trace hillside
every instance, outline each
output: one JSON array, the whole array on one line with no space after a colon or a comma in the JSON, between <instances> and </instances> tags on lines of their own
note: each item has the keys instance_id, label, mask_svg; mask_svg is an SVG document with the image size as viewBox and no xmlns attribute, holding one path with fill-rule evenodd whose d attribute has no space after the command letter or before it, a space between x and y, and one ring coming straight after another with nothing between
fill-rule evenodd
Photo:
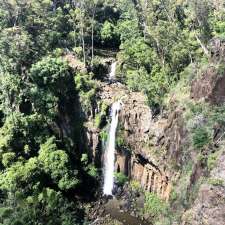
<instances>
[{"instance_id":1,"label":"hillside","mask_svg":"<svg viewBox=\"0 0 225 225\"><path fill-rule=\"evenodd\" d=\"M164 0L38 0L0 0L0 199L0 224L7 225L119 225L225 225L225 28L225 5L223 0Z\"/></svg>"}]
</instances>

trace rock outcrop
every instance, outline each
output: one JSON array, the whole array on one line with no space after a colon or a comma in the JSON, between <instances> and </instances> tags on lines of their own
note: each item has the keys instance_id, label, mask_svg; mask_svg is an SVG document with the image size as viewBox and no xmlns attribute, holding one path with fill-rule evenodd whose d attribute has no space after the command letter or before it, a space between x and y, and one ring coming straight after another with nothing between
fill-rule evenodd
<instances>
[{"instance_id":1,"label":"rock outcrop","mask_svg":"<svg viewBox=\"0 0 225 225\"><path fill-rule=\"evenodd\" d=\"M197 79L192 82L191 91L191 96L194 100L198 100L202 99L212 104L216 105L220 105L224 103L225 101L225 72L220 72L223 74L219 74L218 68L215 68L215 66L212 66L207 69L202 75L199 79Z\"/></svg>"},{"instance_id":2,"label":"rock outcrop","mask_svg":"<svg viewBox=\"0 0 225 225\"><path fill-rule=\"evenodd\" d=\"M216 166L211 172L208 182L204 183L200 188L197 199L195 201L192 207L185 213L183 217L183 221L182 225L200 225L198 224L207 225L225 225L225 152L219 157Z\"/></svg>"},{"instance_id":3,"label":"rock outcrop","mask_svg":"<svg viewBox=\"0 0 225 225\"><path fill-rule=\"evenodd\" d=\"M208 68L204 70L200 76L201 77L196 79L192 82L191 89L191 97L195 100L203 99L211 104L216 105L220 105L224 103L225 101L225 73L224 69L225 57L225 41L221 39L217 38L214 38L210 43L211 58L210 59L210 65Z\"/></svg>"}]
</instances>

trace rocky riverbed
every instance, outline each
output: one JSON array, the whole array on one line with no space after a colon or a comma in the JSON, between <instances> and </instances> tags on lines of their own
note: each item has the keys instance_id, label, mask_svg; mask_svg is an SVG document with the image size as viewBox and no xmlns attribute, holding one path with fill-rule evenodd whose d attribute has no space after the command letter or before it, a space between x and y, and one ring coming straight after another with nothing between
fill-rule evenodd
<instances>
[{"instance_id":1,"label":"rocky riverbed","mask_svg":"<svg viewBox=\"0 0 225 225\"><path fill-rule=\"evenodd\" d=\"M146 218L143 213L144 201L144 196L138 191L131 190L131 189L128 183L121 187L116 187L114 191L115 195L108 197L104 196L97 202L93 203L89 209L88 216L89 214L89 220L91 225L106 225L113 224L120 225L118 224L125 225L152 225L149 221L150 218Z\"/></svg>"}]
</instances>

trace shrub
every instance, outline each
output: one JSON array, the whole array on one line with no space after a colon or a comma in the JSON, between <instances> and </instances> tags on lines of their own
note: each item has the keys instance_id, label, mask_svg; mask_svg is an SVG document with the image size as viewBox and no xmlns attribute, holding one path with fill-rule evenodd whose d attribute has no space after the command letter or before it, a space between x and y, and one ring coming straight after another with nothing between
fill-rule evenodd
<instances>
[{"instance_id":1,"label":"shrub","mask_svg":"<svg viewBox=\"0 0 225 225\"><path fill-rule=\"evenodd\" d=\"M6 167L10 166L14 161L16 157L16 154L14 152L10 152L8 153L4 153L2 156L2 164Z\"/></svg>"},{"instance_id":2,"label":"shrub","mask_svg":"<svg viewBox=\"0 0 225 225\"><path fill-rule=\"evenodd\" d=\"M106 130L102 130L100 133L100 137L103 142L106 142L108 138L108 134Z\"/></svg>"},{"instance_id":3,"label":"shrub","mask_svg":"<svg viewBox=\"0 0 225 225\"><path fill-rule=\"evenodd\" d=\"M148 214L152 217L156 219L161 215L165 214L167 210L167 206L165 202L158 197L155 193L146 192L145 195L145 201L144 208L144 212Z\"/></svg>"},{"instance_id":4,"label":"shrub","mask_svg":"<svg viewBox=\"0 0 225 225\"><path fill-rule=\"evenodd\" d=\"M131 180L130 183L131 188L134 192L135 191L141 192L142 188L139 182L134 180Z\"/></svg>"},{"instance_id":5,"label":"shrub","mask_svg":"<svg viewBox=\"0 0 225 225\"><path fill-rule=\"evenodd\" d=\"M81 105L84 111L86 111L91 110L92 104L95 98L95 95L97 90L97 86L96 82L91 78L93 78L93 74L92 73L88 74L84 73L77 73L74 78L75 82L76 89L79 93L79 94Z\"/></svg>"},{"instance_id":6,"label":"shrub","mask_svg":"<svg viewBox=\"0 0 225 225\"><path fill-rule=\"evenodd\" d=\"M172 201L172 202L177 200L178 196L178 194L175 189L173 189L170 195L170 201Z\"/></svg>"},{"instance_id":7,"label":"shrub","mask_svg":"<svg viewBox=\"0 0 225 225\"><path fill-rule=\"evenodd\" d=\"M118 185L122 186L128 181L128 177L124 174L120 172L118 173L116 173L114 174L116 182Z\"/></svg>"},{"instance_id":8,"label":"shrub","mask_svg":"<svg viewBox=\"0 0 225 225\"><path fill-rule=\"evenodd\" d=\"M98 171L96 167L92 164L89 164L88 161L88 156L85 152L84 154L82 154L81 158L81 162L83 165L84 170L86 171L89 176L96 178L98 175Z\"/></svg>"},{"instance_id":9,"label":"shrub","mask_svg":"<svg viewBox=\"0 0 225 225\"><path fill-rule=\"evenodd\" d=\"M98 175L98 171L96 167L92 164L89 164L87 168L88 171L87 172L89 176L96 178Z\"/></svg>"},{"instance_id":10,"label":"shrub","mask_svg":"<svg viewBox=\"0 0 225 225\"><path fill-rule=\"evenodd\" d=\"M103 122L107 115L107 111L108 107L105 103L101 102L100 105L100 111L99 113L95 115L95 119L94 123L95 121L95 125L98 129L99 128L103 126L102 122Z\"/></svg>"},{"instance_id":11,"label":"shrub","mask_svg":"<svg viewBox=\"0 0 225 225\"><path fill-rule=\"evenodd\" d=\"M222 179L216 178L210 178L208 181L209 184L216 186L223 186L224 185L224 181Z\"/></svg>"},{"instance_id":12,"label":"shrub","mask_svg":"<svg viewBox=\"0 0 225 225\"><path fill-rule=\"evenodd\" d=\"M208 157L207 162L207 166L209 170L212 170L214 167L218 158L219 152L217 152L210 154Z\"/></svg>"},{"instance_id":13,"label":"shrub","mask_svg":"<svg viewBox=\"0 0 225 225\"><path fill-rule=\"evenodd\" d=\"M118 136L116 139L116 143L117 147L120 147L125 145L125 140L123 136Z\"/></svg>"},{"instance_id":14,"label":"shrub","mask_svg":"<svg viewBox=\"0 0 225 225\"><path fill-rule=\"evenodd\" d=\"M100 114L96 114L95 119L95 125L98 129L100 127L101 121L101 115Z\"/></svg>"},{"instance_id":15,"label":"shrub","mask_svg":"<svg viewBox=\"0 0 225 225\"><path fill-rule=\"evenodd\" d=\"M94 77L93 78L101 80L103 80L108 72L108 68L106 64L103 63L100 57L96 56L92 61L92 68L91 68L94 75Z\"/></svg>"},{"instance_id":16,"label":"shrub","mask_svg":"<svg viewBox=\"0 0 225 225\"><path fill-rule=\"evenodd\" d=\"M114 34L114 30L115 28L113 24L108 21L104 21L106 22L104 23L101 31L101 36L102 40L107 41L111 40L113 38Z\"/></svg>"},{"instance_id":17,"label":"shrub","mask_svg":"<svg viewBox=\"0 0 225 225\"><path fill-rule=\"evenodd\" d=\"M196 128L194 131L192 138L193 142L193 146L198 149L200 149L204 147L205 146L210 143L211 139L210 141L210 136L208 130L203 127L199 127L201 128Z\"/></svg>"},{"instance_id":18,"label":"shrub","mask_svg":"<svg viewBox=\"0 0 225 225\"><path fill-rule=\"evenodd\" d=\"M85 152L84 154L82 154L81 158L81 162L85 165L87 165L88 161L88 156Z\"/></svg>"}]
</instances>

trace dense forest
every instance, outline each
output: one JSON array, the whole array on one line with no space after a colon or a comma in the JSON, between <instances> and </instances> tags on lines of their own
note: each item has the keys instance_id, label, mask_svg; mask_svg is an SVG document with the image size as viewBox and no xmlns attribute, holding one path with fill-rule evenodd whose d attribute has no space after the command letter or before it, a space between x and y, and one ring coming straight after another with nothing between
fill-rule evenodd
<instances>
[{"instance_id":1,"label":"dense forest","mask_svg":"<svg viewBox=\"0 0 225 225\"><path fill-rule=\"evenodd\" d=\"M217 46L225 41L225 6L223 0L57 0L0 0L0 206L0 224L9 225L36 225L63 225L89 224L85 207L89 201L95 201L99 196L101 191L102 169L91 158L83 142L84 125L90 115L94 117L94 125L101 130L102 117L104 113L92 115L99 88L99 83L105 80L108 70L104 62L105 58L111 57L117 60L117 80L131 92L142 92L147 98L146 104L153 113L153 118L160 116L167 110L173 110L174 105L168 102L171 96L177 96L177 105L185 105L183 96L185 91L191 89L188 85L209 67L213 67L219 76L223 76L225 68L224 55L218 55ZM192 128L192 148L201 149L211 145L213 125L215 121L222 125L225 121L225 111L221 105L210 111L200 104L192 106L192 115L201 109L202 114L208 113L206 117L211 121L204 127ZM153 196L147 196L146 212L159 217L165 203ZM126 177L117 174L121 183L126 182ZM172 224L170 220L159 224L165 225ZM165 212L172 215L170 209Z\"/></svg>"}]
</instances>

